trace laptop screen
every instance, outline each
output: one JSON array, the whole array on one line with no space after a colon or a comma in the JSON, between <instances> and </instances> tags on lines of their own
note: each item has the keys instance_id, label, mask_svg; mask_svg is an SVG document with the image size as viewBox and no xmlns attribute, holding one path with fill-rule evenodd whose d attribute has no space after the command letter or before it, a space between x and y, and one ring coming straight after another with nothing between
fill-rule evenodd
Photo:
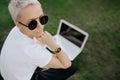
<instances>
[{"instance_id":1,"label":"laptop screen","mask_svg":"<svg viewBox=\"0 0 120 80\"><path fill-rule=\"evenodd\" d=\"M85 38L85 35L79 32L71 27L70 27L67 25L63 23L61 24L60 35L62 36L73 43L79 47L81 47L82 44Z\"/></svg>"}]
</instances>

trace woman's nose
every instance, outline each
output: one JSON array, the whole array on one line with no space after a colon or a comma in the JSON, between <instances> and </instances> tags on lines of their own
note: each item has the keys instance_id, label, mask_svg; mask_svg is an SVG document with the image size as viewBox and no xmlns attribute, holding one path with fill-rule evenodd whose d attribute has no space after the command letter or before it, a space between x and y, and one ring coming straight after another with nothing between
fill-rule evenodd
<instances>
[{"instance_id":1,"label":"woman's nose","mask_svg":"<svg viewBox=\"0 0 120 80\"><path fill-rule=\"evenodd\" d=\"M37 20L37 28L43 29L44 27L45 26L41 24L39 20Z\"/></svg>"}]
</instances>

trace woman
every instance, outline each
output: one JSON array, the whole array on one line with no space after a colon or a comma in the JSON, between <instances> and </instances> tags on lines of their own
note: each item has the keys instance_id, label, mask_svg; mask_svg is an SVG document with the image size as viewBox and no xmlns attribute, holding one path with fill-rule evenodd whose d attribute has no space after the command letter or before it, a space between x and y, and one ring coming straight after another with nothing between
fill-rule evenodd
<instances>
[{"instance_id":1,"label":"woman","mask_svg":"<svg viewBox=\"0 0 120 80\"><path fill-rule=\"evenodd\" d=\"M61 48L55 41L53 37L49 32L45 31L44 30L44 26L47 22L48 20L48 16L44 14L39 1L37 0L11 0L11 1L9 4L9 11L13 20L15 24L15 26L10 32L4 44L1 52L0 61L0 67L1 73L4 79L5 80L33 80L37 77L40 80L65 80L72 75L73 75L76 70L76 66L72 63L66 54Z\"/></svg>"}]
</instances>

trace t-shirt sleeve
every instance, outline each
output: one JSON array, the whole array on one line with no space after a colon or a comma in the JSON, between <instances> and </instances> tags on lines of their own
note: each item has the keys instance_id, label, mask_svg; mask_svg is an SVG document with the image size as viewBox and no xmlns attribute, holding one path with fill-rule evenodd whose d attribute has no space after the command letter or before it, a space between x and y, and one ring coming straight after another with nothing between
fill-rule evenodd
<instances>
[{"instance_id":1,"label":"t-shirt sleeve","mask_svg":"<svg viewBox=\"0 0 120 80\"><path fill-rule=\"evenodd\" d=\"M46 46L42 46L38 44L33 45L29 46L28 46L26 50L27 55L30 57L32 63L37 66L42 67L43 67L49 63L52 58L52 54L46 49Z\"/></svg>"}]
</instances>

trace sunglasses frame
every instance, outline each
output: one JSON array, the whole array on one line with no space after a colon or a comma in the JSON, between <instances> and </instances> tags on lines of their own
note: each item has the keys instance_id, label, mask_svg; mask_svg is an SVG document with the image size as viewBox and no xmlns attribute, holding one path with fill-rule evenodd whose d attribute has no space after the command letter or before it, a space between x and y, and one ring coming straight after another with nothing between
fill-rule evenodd
<instances>
[{"instance_id":1,"label":"sunglasses frame","mask_svg":"<svg viewBox=\"0 0 120 80\"><path fill-rule=\"evenodd\" d=\"M37 27L38 23L36 20L37 19L34 19L30 21L28 25L25 24L19 21L17 22L20 24L30 29L31 30L33 30ZM42 15L44 16L40 16L39 19L40 24L45 25L48 21L48 16L46 15ZM31 26L30 28L30 25L33 21L35 21L33 22L37 25L35 26Z\"/></svg>"}]
</instances>

